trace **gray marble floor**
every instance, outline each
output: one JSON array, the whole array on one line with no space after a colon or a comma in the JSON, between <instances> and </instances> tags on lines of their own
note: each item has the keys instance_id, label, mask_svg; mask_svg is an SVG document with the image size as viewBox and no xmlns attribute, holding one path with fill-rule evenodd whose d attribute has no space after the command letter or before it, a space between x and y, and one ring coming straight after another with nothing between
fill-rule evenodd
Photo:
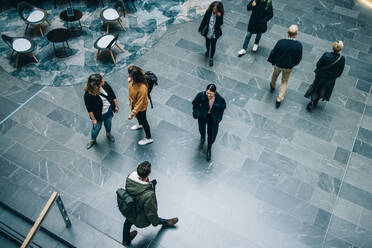
<instances>
[{"instance_id":1,"label":"gray marble floor","mask_svg":"<svg viewBox=\"0 0 372 248\"><path fill-rule=\"evenodd\" d=\"M0 182L7 182L30 189L46 200L54 189L60 192L70 214L93 227L106 238L121 242L123 218L117 209L115 191L140 161L149 160L153 165L152 177L158 180L157 192L160 216L165 217L179 216L180 220L177 228L169 230L152 227L141 230L132 247L250 247L255 248L372 247L372 99L371 92L372 78L371 13L361 8L351 0L331 1L274 0L274 17L262 39L258 52L237 59L237 53L242 45L248 20L244 0L223 0L226 10L222 38L218 41L214 67L209 67L204 55L204 40L196 32L201 19L182 24L172 25L156 45L136 60L135 64L157 73L160 83L153 91L154 108L147 111L155 142L145 147L138 146L137 142L144 134L129 130L134 121L128 121L126 68L106 74L106 79L113 87L119 99L120 111L113 119L113 133L117 139L115 144L108 143L102 133L98 139L98 146L90 150L85 149L91 126L83 101L83 83L62 87L42 87L21 81L13 83L5 80L1 98L2 118L15 109L32 95L38 93L0 126ZM304 44L304 58L291 76L286 97L280 108L275 110L275 94L268 92L272 66L265 60L276 41L285 36L287 26L296 22L300 28L299 40ZM199 149L197 123L191 116L191 101L197 92L203 90L209 82L214 82L228 103L210 162L205 161L205 148ZM329 50L334 39L342 39L345 43L346 68L344 74L338 79L330 103L322 102L317 110L310 114L305 109L308 100L302 96L314 77L313 70L316 62L323 52Z\"/></svg>"}]
</instances>

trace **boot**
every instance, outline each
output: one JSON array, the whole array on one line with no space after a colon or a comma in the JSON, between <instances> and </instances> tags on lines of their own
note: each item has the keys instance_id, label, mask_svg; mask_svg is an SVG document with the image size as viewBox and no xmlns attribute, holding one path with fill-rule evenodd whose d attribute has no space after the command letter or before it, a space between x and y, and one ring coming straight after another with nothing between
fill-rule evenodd
<instances>
[{"instance_id":1,"label":"boot","mask_svg":"<svg viewBox=\"0 0 372 248\"><path fill-rule=\"evenodd\" d=\"M211 159L211 148L208 148L207 151L206 157L207 161L210 161Z\"/></svg>"},{"instance_id":2,"label":"boot","mask_svg":"<svg viewBox=\"0 0 372 248\"><path fill-rule=\"evenodd\" d=\"M130 245L131 241L136 237L137 233L137 231L135 230L131 232L130 233L130 240L128 241L124 241L121 243L125 246L126 246Z\"/></svg>"}]
</instances>

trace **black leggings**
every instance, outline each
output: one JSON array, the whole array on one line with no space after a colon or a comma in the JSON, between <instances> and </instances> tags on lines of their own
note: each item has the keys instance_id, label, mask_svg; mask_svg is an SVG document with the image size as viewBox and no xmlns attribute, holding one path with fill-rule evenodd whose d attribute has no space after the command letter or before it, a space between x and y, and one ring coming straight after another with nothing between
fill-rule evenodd
<instances>
[{"instance_id":1,"label":"black leggings","mask_svg":"<svg viewBox=\"0 0 372 248\"><path fill-rule=\"evenodd\" d=\"M207 115L206 119L199 118L198 121L199 127L199 131L202 139L205 139L206 130L207 128L208 140L207 138L208 145L208 149L210 149L216 138L218 131L218 127L219 127L217 123L215 123L211 114L207 114Z\"/></svg>"},{"instance_id":2,"label":"black leggings","mask_svg":"<svg viewBox=\"0 0 372 248\"><path fill-rule=\"evenodd\" d=\"M150 139L151 137L150 127L147 120L146 115L146 109L145 111L139 112L138 113L136 116L137 120L138 120L139 124L143 126L146 136L147 139Z\"/></svg>"},{"instance_id":3,"label":"black leggings","mask_svg":"<svg viewBox=\"0 0 372 248\"><path fill-rule=\"evenodd\" d=\"M217 39L213 38L208 39L210 38L205 37L206 39L206 46L207 52L211 51L210 58L213 59L215 52Z\"/></svg>"}]
</instances>

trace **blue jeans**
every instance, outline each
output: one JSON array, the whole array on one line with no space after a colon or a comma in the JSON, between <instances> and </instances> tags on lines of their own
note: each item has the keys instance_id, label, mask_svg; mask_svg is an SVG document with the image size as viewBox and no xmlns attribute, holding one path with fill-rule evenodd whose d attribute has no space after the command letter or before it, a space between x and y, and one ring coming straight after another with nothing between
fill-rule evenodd
<instances>
[{"instance_id":1,"label":"blue jeans","mask_svg":"<svg viewBox=\"0 0 372 248\"><path fill-rule=\"evenodd\" d=\"M125 220L123 228L123 242L127 242L130 241L130 229L133 224L133 223L129 222L131 221ZM164 225L167 224L168 220L166 219L160 218L159 216L159 223L160 225Z\"/></svg>"},{"instance_id":2,"label":"blue jeans","mask_svg":"<svg viewBox=\"0 0 372 248\"><path fill-rule=\"evenodd\" d=\"M102 125L102 123L104 123L105 129L107 134L111 133L111 123L113 115L113 112L111 106L110 106L108 111L104 114L102 116L102 120L95 125L92 126L91 135L91 140L93 140L95 141L101 129Z\"/></svg>"},{"instance_id":3,"label":"blue jeans","mask_svg":"<svg viewBox=\"0 0 372 248\"><path fill-rule=\"evenodd\" d=\"M243 49L246 50L247 50L249 42L252 36L252 33L248 32L247 32L243 46ZM261 38L262 34L260 33L258 34L256 34L255 43L255 44L259 44L259 42Z\"/></svg>"}]
</instances>

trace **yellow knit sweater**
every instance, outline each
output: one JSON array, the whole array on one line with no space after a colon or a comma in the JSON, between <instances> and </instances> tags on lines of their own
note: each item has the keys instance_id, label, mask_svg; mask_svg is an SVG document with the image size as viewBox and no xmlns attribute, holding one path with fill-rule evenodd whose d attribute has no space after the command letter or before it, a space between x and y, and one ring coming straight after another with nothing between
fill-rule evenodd
<instances>
[{"instance_id":1,"label":"yellow knit sweater","mask_svg":"<svg viewBox=\"0 0 372 248\"><path fill-rule=\"evenodd\" d=\"M140 112L144 111L147 109L148 105L148 89L147 85L142 83L138 83L133 85L133 81L132 80L129 84L128 89L128 95L132 114L135 116Z\"/></svg>"}]
</instances>

